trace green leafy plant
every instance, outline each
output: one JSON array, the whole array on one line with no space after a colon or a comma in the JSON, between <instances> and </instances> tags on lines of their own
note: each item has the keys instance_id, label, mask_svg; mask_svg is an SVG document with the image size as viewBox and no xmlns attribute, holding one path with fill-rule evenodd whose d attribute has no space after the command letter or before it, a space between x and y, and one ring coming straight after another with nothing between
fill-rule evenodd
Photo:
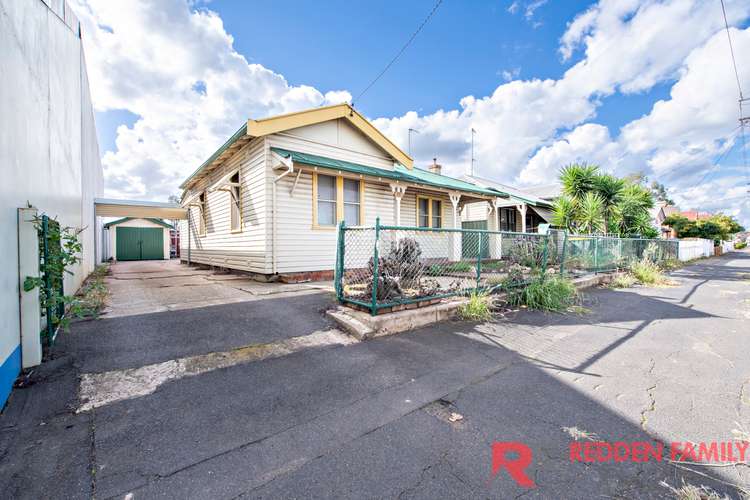
<instances>
[{"instance_id":1,"label":"green leafy plant","mask_svg":"<svg viewBox=\"0 0 750 500\"><path fill-rule=\"evenodd\" d=\"M458 310L458 314L461 319L472 321L487 321L492 318L491 305L491 298L487 293L477 292L473 292L468 296L468 301L460 306Z\"/></svg>"},{"instance_id":2,"label":"green leafy plant","mask_svg":"<svg viewBox=\"0 0 750 500\"><path fill-rule=\"evenodd\" d=\"M69 325L69 316L66 311L74 316L80 316L81 312L76 301L75 297L63 294L63 279L65 274L73 274L72 267L81 262L81 254L83 247L79 237L84 228L63 227L53 218L46 218L46 243L44 239L44 217L35 217L33 223L40 236L40 276L28 276L24 279L23 288L26 293L39 288L41 310L43 315L48 316L47 320L54 328L61 327L66 330ZM47 249L45 258L45 243Z\"/></svg>"},{"instance_id":3,"label":"green leafy plant","mask_svg":"<svg viewBox=\"0 0 750 500\"><path fill-rule=\"evenodd\" d=\"M628 273L616 274L609 284L609 288L629 288L636 284L638 280L632 275Z\"/></svg>"},{"instance_id":4,"label":"green leafy plant","mask_svg":"<svg viewBox=\"0 0 750 500\"><path fill-rule=\"evenodd\" d=\"M578 294L576 288L570 280L556 275L542 275L534 278L524 287L512 290L508 294L508 303L514 306L519 306L524 305L530 309L561 312L566 310L574 305L578 299Z\"/></svg>"},{"instance_id":5,"label":"green leafy plant","mask_svg":"<svg viewBox=\"0 0 750 500\"><path fill-rule=\"evenodd\" d=\"M512 264L533 268L539 267L543 264L544 254L544 240L538 238L534 238L523 236L516 236L512 241L508 253L508 261Z\"/></svg>"},{"instance_id":6,"label":"green leafy plant","mask_svg":"<svg viewBox=\"0 0 750 500\"><path fill-rule=\"evenodd\" d=\"M747 242L743 241L742 242L738 242L734 244L734 248L738 250L744 249L747 248Z\"/></svg>"}]
</instances>

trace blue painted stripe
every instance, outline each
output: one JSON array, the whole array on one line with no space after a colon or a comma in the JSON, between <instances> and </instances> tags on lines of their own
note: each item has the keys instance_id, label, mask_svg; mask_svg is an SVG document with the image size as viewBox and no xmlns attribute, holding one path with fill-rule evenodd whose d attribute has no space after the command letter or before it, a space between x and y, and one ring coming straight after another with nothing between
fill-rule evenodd
<instances>
[{"instance_id":1,"label":"blue painted stripe","mask_svg":"<svg viewBox=\"0 0 750 500\"><path fill-rule=\"evenodd\" d=\"M11 392L14 382L21 370L21 346L19 345L5 360L0 367L0 410L4 406Z\"/></svg>"}]
</instances>

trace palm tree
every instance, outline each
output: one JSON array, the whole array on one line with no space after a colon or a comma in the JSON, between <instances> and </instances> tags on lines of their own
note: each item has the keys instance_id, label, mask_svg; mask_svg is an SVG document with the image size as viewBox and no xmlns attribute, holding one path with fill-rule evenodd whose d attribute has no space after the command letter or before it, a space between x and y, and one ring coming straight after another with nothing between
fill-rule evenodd
<instances>
[{"instance_id":1,"label":"palm tree","mask_svg":"<svg viewBox=\"0 0 750 500\"><path fill-rule=\"evenodd\" d=\"M576 203L574 199L567 195L563 194L554 201L552 213L552 225L571 231L575 231L576 207Z\"/></svg>"},{"instance_id":2,"label":"palm tree","mask_svg":"<svg viewBox=\"0 0 750 500\"><path fill-rule=\"evenodd\" d=\"M599 194L591 191L585 193L578 203L577 219L581 230L585 233L591 234L603 232L604 228L604 200Z\"/></svg>"},{"instance_id":3,"label":"palm tree","mask_svg":"<svg viewBox=\"0 0 750 500\"><path fill-rule=\"evenodd\" d=\"M599 172L599 167L595 165L573 163L562 168L560 172L560 178L562 185L563 193L576 200L580 199L588 192L594 190L595 186L595 180Z\"/></svg>"},{"instance_id":4,"label":"palm tree","mask_svg":"<svg viewBox=\"0 0 750 500\"><path fill-rule=\"evenodd\" d=\"M599 174L594 179L594 191L599 194L603 200L604 232L610 232L610 222L614 213L615 207L620 198L622 192L626 185L625 181L609 174Z\"/></svg>"},{"instance_id":5,"label":"palm tree","mask_svg":"<svg viewBox=\"0 0 750 500\"><path fill-rule=\"evenodd\" d=\"M652 194L649 189L639 185L630 183L626 185L623 189L614 210L614 216L619 232L620 236L626 236L634 234L644 234L645 230L651 226L649 210L654 207L654 202Z\"/></svg>"}]
</instances>

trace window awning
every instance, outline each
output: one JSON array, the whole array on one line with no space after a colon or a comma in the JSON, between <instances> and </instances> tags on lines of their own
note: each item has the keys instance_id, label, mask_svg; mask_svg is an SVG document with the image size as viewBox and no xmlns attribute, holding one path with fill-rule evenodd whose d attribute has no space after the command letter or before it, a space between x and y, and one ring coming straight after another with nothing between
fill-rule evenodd
<instances>
[{"instance_id":1,"label":"window awning","mask_svg":"<svg viewBox=\"0 0 750 500\"><path fill-rule=\"evenodd\" d=\"M171 203L131 200L111 199L106 199L96 198L94 202L96 216L109 217L157 218L175 220L180 220L187 219L187 209L175 203Z\"/></svg>"},{"instance_id":2,"label":"window awning","mask_svg":"<svg viewBox=\"0 0 750 500\"><path fill-rule=\"evenodd\" d=\"M403 182L418 184L450 190L461 191L495 197L508 197L507 193L493 189L486 189L464 181L450 177L433 173L416 167L411 170L397 163L394 170L388 170L330 158L306 153L291 151L280 148L272 147L272 151L285 158L291 157L294 162L336 170Z\"/></svg>"}]
</instances>

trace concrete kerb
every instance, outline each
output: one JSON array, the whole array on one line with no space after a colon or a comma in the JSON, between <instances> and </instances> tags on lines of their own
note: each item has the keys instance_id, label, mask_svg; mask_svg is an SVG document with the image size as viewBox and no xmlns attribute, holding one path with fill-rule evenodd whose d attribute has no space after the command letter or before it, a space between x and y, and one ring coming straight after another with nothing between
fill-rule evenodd
<instances>
[{"instance_id":1,"label":"concrete kerb","mask_svg":"<svg viewBox=\"0 0 750 500\"><path fill-rule=\"evenodd\" d=\"M439 303L415 309L408 309L381 315L373 316L366 312L343 306L327 311L327 315L335 321L339 327L359 340L364 340L404 332L456 317L461 306L469 300L463 297L456 298L445 299ZM612 272L583 276L572 280L577 289L580 290L608 283L616 276L623 273L617 272ZM497 298L502 299L505 294L497 294Z\"/></svg>"}]
</instances>

